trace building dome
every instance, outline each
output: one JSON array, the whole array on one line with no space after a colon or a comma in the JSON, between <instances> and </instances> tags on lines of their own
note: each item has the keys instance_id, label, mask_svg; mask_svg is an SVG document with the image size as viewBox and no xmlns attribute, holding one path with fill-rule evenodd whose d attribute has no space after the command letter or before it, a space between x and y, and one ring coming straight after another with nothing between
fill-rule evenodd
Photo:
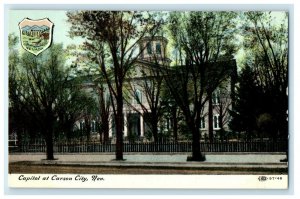
<instances>
[{"instance_id":1,"label":"building dome","mask_svg":"<svg viewBox=\"0 0 300 199\"><path fill-rule=\"evenodd\" d=\"M145 37L141 39L139 43L140 53L139 59L143 61L152 62L156 62L160 64L162 64L169 65L170 61L166 56L166 49L168 41L165 37L161 36L155 36L151 37Z\"/></svg>"}]
</instances>

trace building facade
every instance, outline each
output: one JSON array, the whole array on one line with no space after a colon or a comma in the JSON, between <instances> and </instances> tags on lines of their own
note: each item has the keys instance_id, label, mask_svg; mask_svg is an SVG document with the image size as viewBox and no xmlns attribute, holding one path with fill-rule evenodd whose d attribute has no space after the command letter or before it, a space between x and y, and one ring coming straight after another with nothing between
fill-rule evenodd
<instances>
[{"instance_id":1,"label":"building facade","mask_svg":"<svg viewBox=\"0 0 300 199\"><path fill-rule=\"evenodd\" d=\"M161 72L167 68L172 69L170 65L171 61L167 56L167 50L168 40L160 36L154 37L144 37L139 43L139 56L134 67L128 73L124 87L123 126L123 132L125 141L130 139L142 141L149 141L153 140L150 117L152 110L158 111L162 111L158 120L157 131L160 137L168 137L169 141L173 139L174 125L184 126L182 116L179 109L177 109L176 125L172 113L167 113L168 109L166 108L165 101L166 96L163 92L167 89L167 85L163 83L164 79ZM210 122L212 123L213 131L215 137L220 137L220 131L225 132L230 132L228 125L230 118L228 110L232 109L233 103L232 95L234 91L234 85L236 81L236 65L235 60L232 59L221 62L227 65L232 70L228 70L231 74L224 80L221 86L216 89L212 94L211 100L208 100L203 109L200 124L200 128L203 139L208 137ZM109 119L109 136L111 140L115 141L115 123L112 109L111 108ZM92 135L95 137L99 136L97 128L97 120L92 120L91 125ZM178 127L178 139L185 139L183 130ZM76 125L80 129L85 125L83 120ZM153 109L153 104L157 104L157 109ZM105 95L109 96L108 88ZM211 104L212 112L210 113L209 108ZM157 99L151 99L151 94Z\"/></svg>"}]
</instances>

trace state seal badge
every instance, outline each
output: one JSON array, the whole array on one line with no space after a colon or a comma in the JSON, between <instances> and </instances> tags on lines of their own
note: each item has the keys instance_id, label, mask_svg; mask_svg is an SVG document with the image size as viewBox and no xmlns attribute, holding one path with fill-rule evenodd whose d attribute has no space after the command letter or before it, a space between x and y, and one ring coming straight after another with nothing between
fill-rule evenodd
<instances>
[{"instance_id":1,"label":"state seal badge","mask_svg":"<svg viewBox=\"0 0 300 199\"><path fill-rule=\"evenodd\" d=\"M27 51L34 54L34 55L38 55L39 54L45 50L51 45L52 41L52 34L53 26L54 24L47 18L42 19L38 20L32 20L28 18L25 18L19 23L20 37L22 47Z\"/></svg>"}]
</instances>

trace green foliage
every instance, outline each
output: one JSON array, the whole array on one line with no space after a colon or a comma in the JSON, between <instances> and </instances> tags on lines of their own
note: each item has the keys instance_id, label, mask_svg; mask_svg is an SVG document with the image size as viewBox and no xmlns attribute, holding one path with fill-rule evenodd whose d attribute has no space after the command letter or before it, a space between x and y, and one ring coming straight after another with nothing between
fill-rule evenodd
<instances>
[{"instance_id":1,"label":"green foliage","mask_svg":"<svg viewBox=\"0 0 300 199\"><path fill-rule=\"evenodd\" d=\"M206 62L211 61L215 61L219 59L221 55L231 55L234 51L232 40L236 31L235 26L236 23L233 22L237 14L234 12L174 12L170 14L170 23L169 28L172 36L176 42L176 46L175 46L178 50L183 49L182 55L183 55L182 59L186 58L195 63Z\"/></svg>"},{"instance_id":2,"label":"green foliage","mask_svg":"<svg viewBox=\"0 0 300 199\"><path fill-rule=\"evenodd\" d=\"M277 139L276 125L276 121L273 118L271 114L267 113L262 113L264 114L260 114L257 119L257 125L261 133L260 137L268 137L270 138Z\"/></svg>"},{"instance_id":3,"label":"green foliage","mask_svg":"<svg viewBox=\"0 0 300 199\"><path fill-rule=\"evenodd\" d=\"M84 110L93 105L93 101L89 95L81 90L79 80L70 78L70 69L65 66L65 61L64 50L61 44L53 44L50 48L38 56L25 52L21 56L19 61L13 67L14 59L10 58L10 93L11 115L12 123L16 124L20 124L19 128L23 128L26 131L37 135L42 134L45 138L50 133L54 136L69 135L73 130L74 124L82 115Z\"/></svg>"},{"instance_id":4,"label":"green foliage","mask_svg":"<svg viewBox=\"0 0 300 199\"><path fill-rule=\"evenodd\" d=\"M281 13L282 16L275 15L271 12L246 12L244 14L246 21L243 28L244 38L244 46L246 53L245 61L244 65L249 66L253 72L252 79L252 85L255 84L260 93L259 95L253 95L260 98L257 106L252 106L252 110L250 108L248 114L260 119L260 114L269 113L275 122L273 127L279 132L278 136L286 139L288 134L288 123L286 119L288 107L288 98L287 94L288 82L288 19L286 13ZM244 96L247 97L242 100L249 102L251 107L253 102L255 104L253 97ZM274 23L276 17L281 17L281 23ZM252 118L250 123L254 123L254 118ZM245 81L243 78L241 83L242 85ZM240 113L241 116L247 113ZM240 96L241 100L244 97Z\"/></svg>"},{"instance_id":5,"label":"green foliage","mask_svg":"<svg viewBox=\"0 0 300 199\"><path fill-rule=\"evenodd\" d=\"M242 71L238 81L239 85L237 89L237 94L235 103L233 111L231 113L232 117L233 117L230 123L230 127L233 131L242 132L246 132L247 136L250 138L254 136L254 133L257 129L256 123L256 119L262 108L262 91L260 87L256 84L255 80L256 76L252 69L247 65Z\"/></svg>"},{"instance_id":6,"label":"green foliage","mask_svg":"<svg viewBox=\"0 0 300 199\"><path fill-rule=\"evenodd\" d=\"M135 50L138 46L138 42L140 39L148 34L153 34L158 28L161 21L159 20L154 20L158 13L148 12L124 11L71 11L67 13L68 21L71 25L71 27L69 32L71 37L81 37L85 39L82 49L86 52L85 56L87 56L90 60L95 62L99 65L103 64L107 65L106 71L109 78L113 78L113 73L110 73L110 70L117 70L123 75L127 72L135 60L137 56L135 55L136 51Z\"/></svg>"},{"instance_id":7,"label":"green foliage","mask_svg":"<svg viewBox=\"0 0 300 199\"><path fill-rule=\"evenodd\" d=\"M234 26L233 20L235 19L237 13L231 12L174 12L170 14L169 26L172 37L176 43L175 46L181 56L180 60L186 60L184 66L173 67L179 73L176 77L176 81L170 80L171 84L169 84L170 89L175 91L171 93L176 95L177 103L181 108L185 112L189 109L190 103L197 106L193 106L194 110L190 110L191 113L184 113L185 114L189 114L193 117L201 111L202 107L198 107L198 105L202 106L207 99L207 95L203 95L205 94L213 92L226 77L228 77L228 69L232 70L232 63L223 63L222 61L232 59L233 48L229 48L229 46L233 46Z\"/></svg>"},{"instance_id":8,"label":"green foliage","mask_svg":"<svg viewBox=\"0 0 300 199\"><path fill-rule=\"evenodd\" d=\"M18 37L17 36L13 34L9 34L8 39L9 50L12 51L10 50L14 49L18 42Z\"/></svg>"},{"instance_id":9,"label":"green foliage","mask_svg":"<svg viewBox=\"0 0 300 199\"><path fill-rule=\"evenodd\" d=\"M116 140L117 144L116 149L116 159L121 160L123 159L123 131L123 119L122 115L123 107L123 87L126 75L135 63L139 55L140 54L135 52L139 42L144 36L148 34L152 36L156 33L161 22L155 19L155 15L153 15L149 12L131 11L72 11L67 13L68 21L71 25L70 36L78 36L86 39L84 46L84 48L88 51L90 58L98 64L101 72L104 76L104 81L106 82L110 92L113 111L116 119Z\"/></svg>"},{"instance_id":10,"label":"green foliage","mask_svg":"<svg viewBox=\"0 0 300 199\"><path fill-rule=\"evenodd\" d=\"M174 72L168 74L166 80L167 84L174 99L184 115L186 126L180 126L180 130L191 134L193 143L193 158L201 160L200 145L200 121L204 107L210 96L218 86L230 76L235 69L235 62L230 62L235 49L233 40L235 32L235 23L233 23L236 16L236 12L174 12L170 14L169 27L181 65L174 67ZM186 127L189 129L184 129Z\"/></svg>"},{"instance_id":11,"label":"green foliage","mask_svg":"<svg viewBox=\"0 0 300 199\"><path fill-rule=\"evenodd\" d=\"M287 15L282 16L282 20L280 24L273 23L274 17L271 13L263 12L245 12L247 22L244 28L245 38L244 44L247 49L247 63L256 70L260 86L266 90L275 89L280 89L285 91L288 81L287 77L288 61L288 21Z\"/></svg>"}]
</instances>

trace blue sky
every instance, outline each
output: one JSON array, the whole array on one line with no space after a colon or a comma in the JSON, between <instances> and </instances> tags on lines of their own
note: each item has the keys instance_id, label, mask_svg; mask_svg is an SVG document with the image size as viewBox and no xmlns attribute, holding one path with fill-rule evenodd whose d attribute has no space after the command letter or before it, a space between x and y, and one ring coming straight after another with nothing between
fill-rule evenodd
<instances>
[{"instance_id":1,"label":"blue sky","mask_svg":"<svg viewBox=\"0 0 300 199\"><path fill-rule=\"evenodd\" d=\"M64 47L70 44L79 44L84 40L78 37L72 39L68 36L68 32L71 26L67 21L66 10L9 10L9 33L13 33L19 37L19 29L18 24L25 18L29 18L35 20L47 18L54 23L53 39L53 43L63 43ZM282 23L282 18L285 12L273 12L273 16L275 17L274 24ZM243 61L244 53L242 48L237 52L235 57L239 65ZM238 41L242 38L237 37ZM168 49L170 51L170 45Z\"/></svg>"},{"instance_id":2,"label":"blue sky","mask_svg":"<svg viewBox=\"0 0 300 199\"><path fill-rule=\"evenodd\" d=\"M35 20L46 18L47 18L54 23L54 29L53 42L58 43L64 43L64 45L73 44L73 43L78 44L81 40L78 38L71 39L68 35L68 31L71 26L67 21L66 11L64 10L10 10L9 13L9 33L14 33L19 36L19 29L18 24L25 18L29 18ZM281 23L281 19L283 14L283 12L273 12L273 16L277 17L277 21L273 21L276 23Z\"/></svg>"}]
</instances>

